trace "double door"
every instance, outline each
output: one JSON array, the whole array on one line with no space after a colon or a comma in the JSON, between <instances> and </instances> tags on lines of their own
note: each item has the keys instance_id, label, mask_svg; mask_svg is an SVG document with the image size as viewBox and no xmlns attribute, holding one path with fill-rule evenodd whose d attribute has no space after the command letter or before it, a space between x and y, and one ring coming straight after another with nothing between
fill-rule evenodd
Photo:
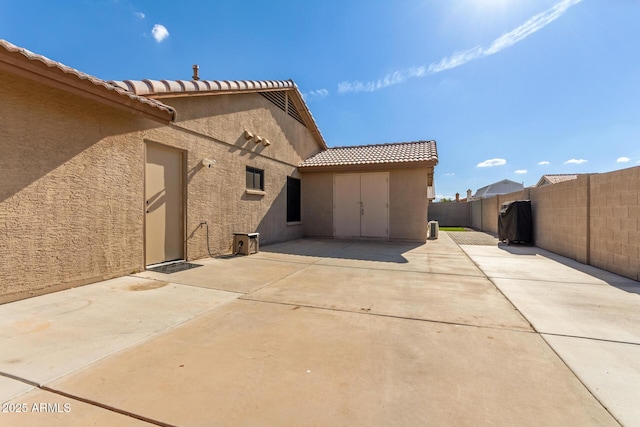
<instances>
[{"instance_id":1,"label":"double door","mask_svg":"<svg viewBox=\"0 0 640 427\"><path fill-rule=\"evenodd\" d=\"M334 175L334 236L348 238L366 237L371 238L388 238L389 198L389 173L338 174Z\"/></svg>"}]
</instances>

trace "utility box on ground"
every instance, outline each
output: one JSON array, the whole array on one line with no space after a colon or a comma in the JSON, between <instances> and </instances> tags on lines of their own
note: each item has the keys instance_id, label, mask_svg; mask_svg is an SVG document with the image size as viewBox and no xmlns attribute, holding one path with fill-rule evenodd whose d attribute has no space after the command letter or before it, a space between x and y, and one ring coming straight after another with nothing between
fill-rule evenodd
<instances>
[{"instance_id":1,"label":"utility box on ground","mask_svg":"<svg viewBox=\"0 0 640 427\"><path fill-rule=\"evenodd\" d=\"M439 238L438 237L439 225L438 221L429 221L428 223L427 238L431 240Z\"/></svg>"},{"instance_id":2,"label":"utility box on ground","mask_svg":"<svg viewBox=\"0 0 640 427\"><path fill-rule=\"evenodd\" d=\"M259 251L259 233L233 233L234 237L233 246L233 250L234 254L239 254L248 255L260 252Z\"/></svg>"},{"instance_id":3,"label":"utility box on ground","mask_svg":"<svg viewBox=\"0 0 640 427\"><path fill-rule=\"evenodd\" d=\"M533 244L533 228L531 200L521 200L506 203L502 205L500 211L498 219L498 234L499 240L508 244L516 242L518 243Z\"/></svg>"}]
</instances>

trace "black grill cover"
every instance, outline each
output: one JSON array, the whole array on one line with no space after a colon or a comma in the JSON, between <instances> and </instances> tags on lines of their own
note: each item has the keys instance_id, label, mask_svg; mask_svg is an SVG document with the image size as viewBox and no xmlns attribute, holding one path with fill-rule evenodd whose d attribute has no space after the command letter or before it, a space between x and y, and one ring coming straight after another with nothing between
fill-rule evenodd
<instances>
[{"instance_id":1,"label":"black grill cover","mask_svg":"<svg viewBox=\"0 0 640 427\"><path fill-rule=\"evenodd\" d=\"M510 202L502 205L498 219L498 233L500 241L517 242L533 244L533 228L531 202L528 200Z\"/></svg>"}]
</instances>

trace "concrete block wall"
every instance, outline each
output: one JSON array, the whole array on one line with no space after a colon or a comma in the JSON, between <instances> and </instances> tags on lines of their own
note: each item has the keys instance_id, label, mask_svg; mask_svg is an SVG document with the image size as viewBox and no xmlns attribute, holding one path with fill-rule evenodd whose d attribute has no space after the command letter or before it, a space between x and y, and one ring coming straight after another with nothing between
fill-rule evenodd
<instances>
[{"instance_id":1,"label":"concrete block wall","mask_svg":"<svg viewBox=\"0 0 640 427\"><path fill-rule=\"evenodd\" d=\"M640 280L640 166L627 169L599 174L582 174L577 179L537 188L528 188L522 191L471 202L471 228L497 234L497 219L501 204L513 200L532 200L534 241L536 246L635 280Z\"/></svg>"},{"instance_id":2,"label":"concrete block wall","mask_svg":"<svg viewBox=\"0 0 640 427\"><path fill-rule=\"evenodd\" d=\"M610 173L591 175L590 190L591 203L590 216L591 220L589 245L590 255L590 263L595 266L640 281L640 166Z\"/></svg>"},{"instance_id":3,"label":"concrete block wall","mask_svg":"<svg viewBox=\"0 0 640 427\"><path fill-rule=\"evenodd\" d=\"M589 235L587 210L589 200L588 189L589 175L580 175L578 179L531 189L530 196L532 204L534 227L534 239L536 246L585 263L588 263L588 251L587 240Z\"/></svg>"},{"instance_id":4,"label":"concrete block wall","mask_svg":"<svg viewBox=\"0 0 640 427\"><path fill-rule=\"evenodd\" d=\"M483 230L482 223L482 200L475 200L470 202L469 201L470 207L470 225L472 229L479 230Z\"/></svg>"},{"instance_id":5,"label":"concrete block wall","mask_svg":"<svg viewBox=\"0 0 640 427\"><path fill-rule=\"evenodd\" d=\"M429 221L438 221L440 227L449 226L471 227L471 204L464 202L438 202L429 204L428 217Z\"/></svg>"},{"instance_id":6,"label":"concrete block wall","mask_svg":"<svg viewBox=\"0 0 640 427\"><path fill-rule=\"evenodd\" d=\"M482 230L490 233L497 234L498 232L498 214L500 206L498 202L498 197L492 197L490 198L481 199L481 214Z\"/></svg>"}]
</instances>

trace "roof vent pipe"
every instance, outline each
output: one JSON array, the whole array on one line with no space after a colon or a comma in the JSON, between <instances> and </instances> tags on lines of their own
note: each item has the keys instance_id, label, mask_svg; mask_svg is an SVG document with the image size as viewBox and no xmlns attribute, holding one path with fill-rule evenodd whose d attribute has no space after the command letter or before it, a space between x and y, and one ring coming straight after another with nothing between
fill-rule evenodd
<instances>
[{"instance_id":1,"label":"roof vent pipe","mask_svg":"<svg viewBox=\"0 0 640 427\"><path fill-rule=\"evenodd\" d=\"M196 63L194 66L193 64L193 75L192 79L195 81L196 81L200 80L199 73L199 67Z\"/></svg>"}]
</instances>

